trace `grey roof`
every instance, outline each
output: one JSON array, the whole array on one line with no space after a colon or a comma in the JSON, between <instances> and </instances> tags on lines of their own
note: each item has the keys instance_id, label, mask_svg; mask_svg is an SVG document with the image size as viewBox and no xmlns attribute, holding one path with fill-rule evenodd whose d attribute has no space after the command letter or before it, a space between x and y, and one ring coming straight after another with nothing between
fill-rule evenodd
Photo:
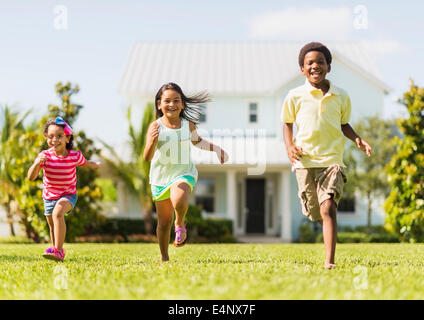
<instances>
[{"instance_id":1,"label":"grey roof","mask_svg":"<svg viewBox=\"0 0 424 320\"><path fill-rule=\"evenodd\" d=\"M126 95L150 95L155 94L161 85L168 82L176 82L187 92L196 92L206 90L211 93L217 94L271 94L299 75L299 69L297 61L299 50L305 43L273 42L136 42L131 49L118 89L119 93ZM386 84L381 80L382 78L368 54L364 46L359 43L343 43L326 43L332 54L334 59L346 64L382 88L386 92L390 90Z\"/></svg>"}]
</instances>

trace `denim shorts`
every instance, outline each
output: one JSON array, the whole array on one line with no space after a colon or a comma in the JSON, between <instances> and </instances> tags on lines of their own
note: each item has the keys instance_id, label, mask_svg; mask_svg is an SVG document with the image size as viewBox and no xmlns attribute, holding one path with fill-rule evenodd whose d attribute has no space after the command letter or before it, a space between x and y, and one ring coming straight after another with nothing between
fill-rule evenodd
<instances>
[{"instance_id":1,"label":"denim shorts","mask_svg":"<svg viewBox=\"0 0 424 320\"><path fill-rule=\"evenodd\" d=\"M58 199L52 200L42 199L44 200L45 216L47 216L52 215L54 208L55 207L57 202L62 199L66 199L71 203L72 207L72 208L67 214L71 213L72 209L74 209L75 206L77 201L77 194L74 194L70 195L65 195Z\"/></svg>"}]
</instances>

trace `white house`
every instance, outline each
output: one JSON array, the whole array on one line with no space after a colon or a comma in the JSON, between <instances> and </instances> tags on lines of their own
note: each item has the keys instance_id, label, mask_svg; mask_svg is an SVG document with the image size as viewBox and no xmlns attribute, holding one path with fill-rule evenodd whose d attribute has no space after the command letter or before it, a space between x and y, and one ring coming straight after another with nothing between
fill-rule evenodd
<instances>
[{"instance_id":1,"label":"white house","mask_svg":"<svg viewBox=\"0 0 424 320\"><path fill-rule=\"evenodd\" d=\"M133 108L141 111L148 102L153 102L155 94L162 84L172 82L178 83L186 94L207 90L214 100L207 104L205 117L198 128L199 135L220 145L230 154L230 161L221 167L214 154L193 148L193 156L199 172L199 180L191 199L192 203L201 204L207 216L232 218L234 225L234 233L239 236L251 233L282 237L282 241L293 242L298 238L298 229L304 219L297 194L297 183L286 154L282 136L281 109L283 100L289 90L304 83L297 61L299 50L305 43L267 42L138 42L133 45L120 82L119 91ZM352 101L352 124L362 117L381 114L383 110L383 96L391 90L382 80L375 66L363 47L356 43L326 43L333 56L332 68L328 77L333 83L347 91ZM366 225L366 208L362 199L356 199L353 212L339 210L338 225ZM118 216L141 217L140 209L121 185L118 194ZM376 205L373 214L373 224L383 224L384 211Z\"/></svg>"}]
</instances>

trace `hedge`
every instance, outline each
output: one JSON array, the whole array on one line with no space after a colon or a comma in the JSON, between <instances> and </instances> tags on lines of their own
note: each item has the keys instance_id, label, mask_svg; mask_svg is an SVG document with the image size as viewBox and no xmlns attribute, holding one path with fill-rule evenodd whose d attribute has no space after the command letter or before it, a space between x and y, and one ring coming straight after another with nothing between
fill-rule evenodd
<instances>
[{"instance_id":1,"label":"hedge","mask_svg":"<svg viewBox=\"0 0 424 320\"><path fill-rule=\"evenodd\" d=\"M341 226L338 228L337 241L339 243L397 243L401 240L396 236L385 231L384 226L372 226L369 234L366 232L367 228L366 226L358 226L354 227L348 226ZM318 224L314 224L310 222L305 222L299 228L299 242L306 243L323 243L323 236L321 232L321 228Z\"/></svg>"},{"instance_id":2,"label":"hedge","mask_svg":"<svg viewBox=\"0 0 424 320\"><path fill-rule=\"evenodd\" d=\"M398 238L394 235L387 233L374 233L368 234L360 232L339 232L337 235L337 242L340 243L396 243L400 242ZM319 234L316 238L316 242L323 243L323 235Z\"/></svg>"},{"instance_id":3,"label":"hedge","mask_svg":"<svg viewBox=\"0 0 424 320\"><path fill-rule=\"evenodd\" d=\"M75 240L78 242L157 242L156 238L145 234L144 220L140 219L116 218L109 218L104 222L93 228L83 236ZM237 242L232 233L233 227L232 220L221 218L210 218L204 219L199 208L190 205L186 215L188 242ZM173 227L171 230L171 242L175 235ZM157 221L158 220L154 219L154 231L156 231Z\"/></svg>"}]
</instances>

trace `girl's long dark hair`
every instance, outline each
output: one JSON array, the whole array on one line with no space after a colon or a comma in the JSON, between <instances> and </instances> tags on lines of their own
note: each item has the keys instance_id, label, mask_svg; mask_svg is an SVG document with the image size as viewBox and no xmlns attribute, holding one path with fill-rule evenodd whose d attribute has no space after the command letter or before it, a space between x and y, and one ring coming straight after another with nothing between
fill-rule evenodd
<instances>
[{"instance_id":1,"label":"girl's long dark hair","mask_svg":"<svg viewBox=\"0 0 424 320\"><path fill-rule=\"evenodd\" d=\"M44 126L44 136L47 136L48 129L50 125L55 125L63 128L64 130L65 126L64 124L56 124L55 120L53 119L54 120L49 120ZM66 145L66 149L69 150L71 150L73 146L73 141L74 139L73 134L72 134L69 141ZM68 123L69 125L69 122L64 119L64 121Z\"/></svg>"},{"instance_id":2,"label":"girl's long dark hair","mask_svg":"<svg viewBox=\"0 0 424 320\"><path fill-rule=\"evenodd\" d=\"M212 101L209 94L205 91L198 93L188 97L183 92L181 88L177 84L170 82L162 86L157 93L155 99L156 119L157 119L163 116L163 112L158 108L163 92L167 90L173 90L179 93L181 97L184 108L180 113L180 117L197 124L200 122L200 117L204 112L204 108L200 104Z\"/></svg>"}]
</instances>

